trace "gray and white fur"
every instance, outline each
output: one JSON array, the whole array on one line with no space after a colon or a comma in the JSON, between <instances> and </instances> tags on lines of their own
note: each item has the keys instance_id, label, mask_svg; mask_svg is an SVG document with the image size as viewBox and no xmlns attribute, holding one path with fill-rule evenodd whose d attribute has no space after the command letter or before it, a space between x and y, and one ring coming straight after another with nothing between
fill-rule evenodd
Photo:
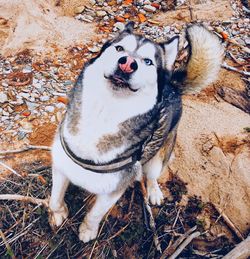
<instances>
[{"instance_id":1,"label":"gray and white fur","mask_svg":"<svg viewBox=\"0 0 250 259\"><path fill-rule=\"evenodd\" d=\"M137 150L141 150L137 161L127 168L116 172L102 174L87 170L75 163L65 152L62 146L58 132L55 138L52 151L53 163L52 169L53 177L53 183L50 204L50 225L59 227L68 215L68 210L64 200L64 195L70 181L92 193L96 194L96 202L84 219L79 230L79 237L82 241L87 242L96 238L99 224L106 213L118 200L130 184L145 175L147 179L147 189L150 203L160 205L163 196L157 182L163 167L170 157L175 141L177 128L182 108L181 99L182 89L171 83L172 78L184 74L177 71L173 73L173 67L178 51L178 36L165 43L157 44L143 37L133 33L133 24L129 23L124 30L113 40L105 44L98 56L85 65L71 93L67 112L61 128L61 132L73 153L79 157L97 163L107 163L126 154L130 154ZM211 83L210 77L215 79L221 59L221 47L217 38L201 26L194 25L187 30L192 50L187 66L181 70L185 71L182 86L187 82L188 87L192 88L190 64L196 59L198 63L195 49L199 49L198 58L203 57L200 62L206 62L205 71L198 70L200 80L207 83ZM201 48L204 33L210 44L204 43L205 51ZM218 56L213 55L212 51L216 47ZM195 78L194 83L195 87L199 87L199 83Z\"/></svg>"}]
</instances>

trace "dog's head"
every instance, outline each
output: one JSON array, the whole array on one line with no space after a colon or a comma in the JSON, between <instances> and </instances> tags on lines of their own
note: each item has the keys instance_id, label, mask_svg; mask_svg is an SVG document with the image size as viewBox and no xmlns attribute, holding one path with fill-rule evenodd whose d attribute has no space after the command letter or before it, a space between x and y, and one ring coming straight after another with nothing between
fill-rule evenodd
<instances>
[{"instance_id":1,"label":"dog's head","mask_svg":"<svg viewBox=\"0 0 250 259\"><path fill-rule=\"evenodd\" d=\"M108 83L108 87L113 91L125 91L131 94L137 94L142 91L146 91L152 87L156 88L159 87L159 83L162 73L171 73L172 68L178 51L178 37L174 37L170 41L158 44L139 35L134 34L133 31L134 24L131 22L125 26L125 30L121 32L118 36L104 45L99 55L93 62L98 62L99 72L103 74L103 76Z\"/></svg>"}]
</instances>

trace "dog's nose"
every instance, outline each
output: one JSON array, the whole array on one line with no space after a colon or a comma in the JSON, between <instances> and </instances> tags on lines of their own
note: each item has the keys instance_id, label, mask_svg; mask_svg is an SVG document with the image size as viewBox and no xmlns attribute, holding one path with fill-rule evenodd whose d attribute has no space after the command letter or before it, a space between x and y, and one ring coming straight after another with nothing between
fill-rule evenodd
<instances>
[{"instance_id":1,"label":"dog's nose","mask_svg":"<svg viewBox=\"0 0 250 259\"><path fill-rule=\"evenodd\" d=\"M137 70L138 66L136 60L129 56L126 56L122 57L118 60L119 68L125 73L131 73Z\"/></svg>"}]
</instances>

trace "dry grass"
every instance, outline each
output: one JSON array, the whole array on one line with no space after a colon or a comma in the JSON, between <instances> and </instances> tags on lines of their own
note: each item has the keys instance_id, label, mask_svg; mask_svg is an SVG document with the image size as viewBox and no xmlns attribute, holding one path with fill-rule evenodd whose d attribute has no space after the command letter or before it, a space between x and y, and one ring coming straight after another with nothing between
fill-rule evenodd
<instances>
[{"instance_id":1,"label":"dry grass","mask_svg":"<svg viewBox=\"0 0 250 259\"><path fill-rule=\"evenodd\" d=\"M83 244L78 238L78 228L86 212L90 207L94 197L75 186L70 186L66 194L66 202L69 206L70 216L57 231L53 232L48 223L48 216L47 209L40 205L36 205L14 201L1 201L0 214L1 221L0 226L2 233L0 240L0 258L48 258L159 258L160 255L154 246L153 239L153 235L149 227L146 211L143 205L143 199L141 194L137 185L133 188L130 188L102 223L101 230L98 239L87 244ZM192 197L189 201L185 208L175 203L185 192L185 185L175 178L167 185L175 196L172 202L165 201L165 204L161 207L154 206L153 211L155 218L156 226L162 250L164 250L168 247L191 227L198 226L199 231L203 231L203 224L197 220L197 217L206 206L196 197ZM50 170L46 169L38 173L34 167L25 178L21 179L17 176L13 175L0 185L0 193L28 195L34 197L42 199L49 196L51 187L51 181ZM197 245L193 241L182 253L182 258L214 258L215 253L218 259L232 248L226 238L222 239L218 238L217 242L212 244L215 252L207 251L203 252L203 257L200 257ZM204 241L208 238L204 233L199 239ZM219 218L215 214L214 219Z\"/></svg>"}]
</instances>

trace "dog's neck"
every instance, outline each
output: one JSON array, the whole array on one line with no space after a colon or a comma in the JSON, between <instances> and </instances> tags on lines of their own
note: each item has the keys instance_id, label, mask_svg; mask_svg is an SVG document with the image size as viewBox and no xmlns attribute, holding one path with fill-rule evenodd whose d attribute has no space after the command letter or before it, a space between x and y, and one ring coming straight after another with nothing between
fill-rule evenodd
<instances>
[{"instance_id":1,"label":"dog's neck","mask_svg":"<svg viewBox=\"0 0 250 259\"><path fill-rule=\"evenodd\" d=\"M64 135L72 150L82 158L92 160L96 162L105 162L110 161L129 148L130 143L126 141L124 129L124 122L129 120L134 117L146 113L153 108L156 102L157 92L157 87L153 88L149 91L132 93L113 92L109 83L102 75L98 75L98 64L94 66L92 65L86 68L83 75L77 82L75 92L71 101L68 112L65 119L65 126L63 131Z\"/></svg>"}]
</instances>

